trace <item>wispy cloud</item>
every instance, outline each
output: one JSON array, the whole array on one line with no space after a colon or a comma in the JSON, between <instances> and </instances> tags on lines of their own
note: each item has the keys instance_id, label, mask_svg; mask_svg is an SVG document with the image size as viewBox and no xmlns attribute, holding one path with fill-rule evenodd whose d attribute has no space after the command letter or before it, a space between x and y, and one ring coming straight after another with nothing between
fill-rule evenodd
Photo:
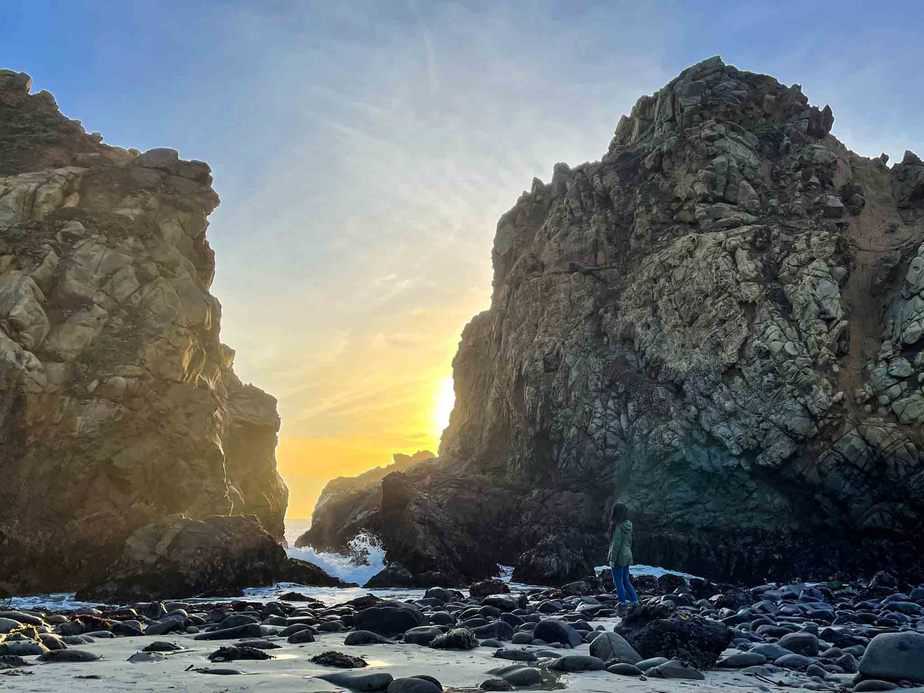
<instances>
[{"instance_id":1,"label":"wispy cloud","mask_svg":"<svg viewBox=\"0 0 924 693\"><path fill-rule=\"evenodd\" d=\"M604 152L620 115L687 65L717 53L740 67L801 82L812 101L833 104L836 133L858 152L899 156L905 147L924 151L918 45L924 5L913 2L845 5L833 13L825 4L736 2L578 2L555 0L424 2L327 2L117 3L12 1L0 8L0 39L13 67L33 72L37 88L52 89L65 111L126 147L177 146L184 156L210 161L223 201L208 232L219 262L214 291L224 304L223 339L238 349L238 373L279 397L284 441L280 456L293 481L305 469L322 476L337 466L327 458L341 453L349 466L386 463L392 450L436 442L430 412L465 322L490 301L490 252L495 223L536 175L547 180L555 163L594 160Z\"/></svg>"}]
</instances>

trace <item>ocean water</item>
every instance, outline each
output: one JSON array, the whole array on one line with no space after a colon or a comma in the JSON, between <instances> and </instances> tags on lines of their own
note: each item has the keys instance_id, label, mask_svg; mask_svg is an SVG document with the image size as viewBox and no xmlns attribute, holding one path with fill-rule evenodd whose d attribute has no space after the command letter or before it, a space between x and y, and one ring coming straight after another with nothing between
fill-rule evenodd
<instances>
[{"instance_id":1,"label":"ocean water","mask_svg":"<svg viewBox=\"0 0 924 693\"><path fill-rule=\"evenodd\" d=\"M331 575L361 586L352 588L308 587L285 582L269 587L257 587L244 589L244 598L253 601L271 601L284 592L297 592L331 605L344 602L368 594L373 594L382 598L403 600L422 598L424 589L395 588L391 589L368 589L360 587L385 567L385 553L377 539L369 534L360 534L350 542L349 551L343 554L316 551L312 548L294 548L294 539L308 527L299 521L299 526L287 527L286 537L290 544L286 551L290 557L308 561L319 566ZM94 603L75 600L73 593L55 593L11 598L9 606L15 609L58 611L73 611L98 606ZM652 575L656 577L669 573L687 577L691 575L654 566L636 565L631 567L632 575ZM529 589L537 586L512 582L513 566L498 565L498 577L509 583L512 589ZM207 599L183 599L190 602L220 601L223 597L211 597ZM609 566L597 566L596 573L607 570ZM228 595L229 600L239 597Z\"/></svg>"},{"instance_id":2,"label":"ocean water","mask_svg":"<svg viewBox=\"0 0 924 693\"><path fill-rule=\"evenodd\" d=\"M287 554L292 558L304 560L319 566L329 574L347 582L363 585L385 567L385 552L376 538L364 533L353 538L349 545L349 551L344 554L319 552L310 547L298 548L291 546L287 549Z\"/></svg>"}]
</instances>

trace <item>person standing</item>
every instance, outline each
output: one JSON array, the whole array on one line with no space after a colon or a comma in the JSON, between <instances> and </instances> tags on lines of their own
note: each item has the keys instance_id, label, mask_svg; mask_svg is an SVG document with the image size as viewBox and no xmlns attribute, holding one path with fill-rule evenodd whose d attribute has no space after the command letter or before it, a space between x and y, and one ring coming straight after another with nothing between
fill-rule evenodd
<instances>
[{"instance_id":1,"label":"person standing","mask_svg":"<svg viewBox=\"0 0 924 693\"><path fill-rule=\"evenodd\" d=\"M611 514L610 523L611 540L608 555L608 562L611 567L614 584L620 602L638 603L638 596L631 582L629 569L633 561L632 549L633 529L632 521L628 519L628 509L623 503L618 503L613 506Z\"/></svg>"}]
</instances>

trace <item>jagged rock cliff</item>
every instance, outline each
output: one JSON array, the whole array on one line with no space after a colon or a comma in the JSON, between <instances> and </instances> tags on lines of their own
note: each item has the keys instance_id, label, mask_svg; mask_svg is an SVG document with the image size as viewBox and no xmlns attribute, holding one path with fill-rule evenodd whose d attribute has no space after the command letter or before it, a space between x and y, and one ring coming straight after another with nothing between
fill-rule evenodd
<instances>
[{"instance_id":1,"label":"jagged rock cliff","mask_svg":"<svg viewBox=\"0 0 924 693\"><path fill-rule=\"evenodd\" d=\"M141 154L101 144L101 136L86 134L78 122L63 117L49 93L30 94L29 76L0 70L0 587L15 592L76 588L95 578L120 554L125 538L141 526L178 512L194 518L217 514L252 514L280 540L288 491L276 471L274 451L279 423L274 397L239 381L232 369L234 352L219 341L220 304L209 292L214 270L214 256L205 236L208 214L219 204L206 163L180 160L174 150L157 149Z\"/></svg>"},{"instance_id":2,"label":"jagged rock cliff","mask_svg":"<svg viewBox=\"0 0 924 693\"><path fill-rule=\"evenodd\" d=\"M354 477L338 477L328 482L323 489L313 512L311 527L295 541L296 547L311 546L323 551L335 551L343 547L342 537L347 536L347 540L365 529L373 529L365 526L369 515L368 509L377 503L382 480L390 474L408 472L436 458L431 451L419 451L411 455L397 453L393 455L393 463L383 467L376 467Z\"/></svg>"},{"instance_id":3,"label":"jagged rock cliff","mask_svg":"<svg viewBox=\"0 0 924 693\"><path fill-rule=\"evenodd\" d=\"M911 152L899 164L856 156L831 135L833 111L811 106L799 87L733 68L714 57L687 70L622 118L603 160L572 168L559 163L549 184L536 180L498 224L493 253L494 281L491 308L466 325L454 364L456 406L442 441L438 470L406 480L399 501L386 480L372 513L391 516L389 554L401 563L478 573L492 559L513 564L522 579L561 580L583 574L604 558L605 509L616 499L628 503L636 523L636 561L682 568L712 578L760 579L764 574L818 576L890 565L919 570L924 512L924 391L924 164ZM396 537L418 536L414 558Z\"/></svg>"}]
</instances>

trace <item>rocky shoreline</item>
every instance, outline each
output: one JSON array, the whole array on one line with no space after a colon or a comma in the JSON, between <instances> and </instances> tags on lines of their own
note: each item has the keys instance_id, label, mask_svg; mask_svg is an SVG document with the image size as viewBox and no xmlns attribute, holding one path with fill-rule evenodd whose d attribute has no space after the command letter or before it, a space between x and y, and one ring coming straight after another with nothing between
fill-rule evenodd
<instances>
[{"instance_id":1,"label":"rocky shoreline","mask_svg":"<svg viewBox=\"0 0 924 693\"><path fill-rule=\"evenodd\" d=\"M393 693L438 693L442 690L599 689L600 685L638 691L672 690L675 683L711 690L771 690L882 691L924 684L924 586L903 585L884 571L868 583L768 584L744 589L670 575L638 581L642 599L638 606L621 607L603 585L580 581L558 588L517 590L496 579L473 584L468 591L431 587L421 597L400 602L369 595L331 606L295 590L266 601L228 600L165 600L77 610L71 613L0 610L0 674L4 683L33 685L67 681L69 688L92 690L155 676L161 681L181 682L191 690L206 690L215 677L247 676L247 687L271 680L273 690L286 690L313 677L319 690L330 688Z\"/></svg>"}]
</instances>

